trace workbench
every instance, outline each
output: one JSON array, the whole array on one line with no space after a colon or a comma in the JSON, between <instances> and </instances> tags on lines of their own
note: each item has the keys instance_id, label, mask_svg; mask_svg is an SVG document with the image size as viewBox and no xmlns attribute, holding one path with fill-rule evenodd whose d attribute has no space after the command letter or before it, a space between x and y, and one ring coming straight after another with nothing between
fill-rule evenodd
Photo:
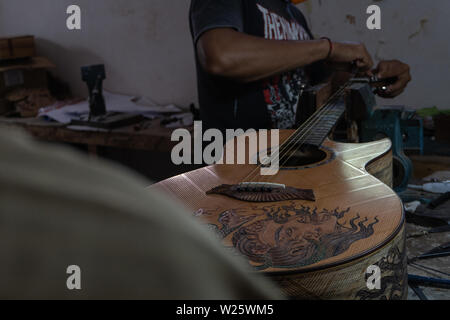
<instances>
[{"instance_id":1,"label":"workbench","mask_svg":"<svg viewBox=\"0 0 450 320\"><path fill-rule=\"evenodd\" d=\"M14 118L0 117L0 127L5 128L21 128L39 140L49 142L85 146L90 155L100 156L117 161L140 172L152 180L157 181L187 171L192 170L193 166L176 166L172 164L170 156L171 150L178 142L171 142L171 135L174 129L162 126L160 120L145 120L139 124L106 131L78 130L67 129L67 125L38 118Z\"/></svg>"},{"instance_id":2,"label":"workbench","mask_svg":"<svg viewBox=\"0 0 450 320\"><path fill-rule=\"evenodd\" d=\"M173 129L166 128L161 125L159 120L144 120L141 124L128 126L107 131L77 130L68 129L67 125L38 118L12 118L0 117L0 125L3 127L19 127L25 130L37 139L50 142L54 142L78 144L84 144L93 147L103 146L108 147L153 151L169 152L176 143L171 142L171 136Z\"/></svg>"}]
</instances>

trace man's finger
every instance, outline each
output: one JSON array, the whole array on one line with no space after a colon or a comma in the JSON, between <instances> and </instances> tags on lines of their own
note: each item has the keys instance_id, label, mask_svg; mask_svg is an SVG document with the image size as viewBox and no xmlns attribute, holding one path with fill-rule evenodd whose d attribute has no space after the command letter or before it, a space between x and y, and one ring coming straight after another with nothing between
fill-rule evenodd
<instances>
[{"instance_id":1,"label":"man's finger","mask_svg":"<svg viewBox=\"0 0 450 320\"><path fill-rule=\"evenodd\" d=\"M391 93L386 91L380 90L382 89L377 89L376 92L377 95L383 98L391 98Z\"/></svg>"},{"instance_id":2,"label":"man's finger","mask_svg":"<svg viewBox=\"0 0 450 320\"><path fill-rule=\"evenodd\" d=\"M394 92L405 88L410 80L411 80L411 78L408 74L404 73L398 76L398 80L393 84L388 87L389 92Z\"/></svg>"},{"instance_id":3,"label":"man's finger","mask_svg":"<svg viewBox=\"0 0 450 320\"><path fill-rule=\"evenodd\" d=\"M364 76L366 76L371 77L375 75L372 69L370 69L364 72Z\"/></svg>"},{"instance_id":4,"label":"man's finger","mask_svg":"<svg viewBox=\"0 0 450 320\"><path fill-rule=\"evenodd\" d=\"M377 67L375 71L376 76L380 79L385 78L386 69L388 68L382 61Z\"/></svg>"},{"instance_id":5,"label":"man's finger","mask_svg":"<svg viewBox=\"0 0 450 320\"><path fill-rule=\"evenodd\" d=\"M366 60L364 59L362 60L358 60L356 63L358 69L364 72L366 72L370 71L373 65L373 64L370 60Z\"/></svg>"},{"instance_id":6,"label":"man's finger","mask_svg":"<svg viewBox=\"0 0 450 320\"><path fill-rule=\"evenodd\" d=\"M396 76L399 76L400 74L407 73L409 70L409 66L403 63L394 61L390 62L384 61L378 65L376 73L378 78L388 78Z\"/></svg>"},{"instance_id":7,"label":"man's finger","mask_svg":"<svg viewBox=\"0 0 450 320\"><path fill-rule=\"evenodd\" d=\"M389 97L392 98L396 97L403 93L404 91L404 89L401 89L390 93Z\"/></svg>"},{"instance_id":8,"label":"man's finger","mask_svg":"<svg viewBox=\"0 0 450 320\"><path fill-rule=\"evenodd\" d=\"M393 98L403 93L404 89L402 89L392 92L386 92L379 90L376 94L383 98Z\"/></svg>"},{"instance_id":9,"label":"man's finger","mask_svg":"<svg viewBox=\"0 0 450 320\"><path fill-rule=\"evenodd\" d=\"M400 73L397 71L398 72L394 72L394 70L391 66L390 64L384 64L380 66L377 73L377 77L381 79L388 78L395 76L396 76Z\"/></svg>"}]
</instances>

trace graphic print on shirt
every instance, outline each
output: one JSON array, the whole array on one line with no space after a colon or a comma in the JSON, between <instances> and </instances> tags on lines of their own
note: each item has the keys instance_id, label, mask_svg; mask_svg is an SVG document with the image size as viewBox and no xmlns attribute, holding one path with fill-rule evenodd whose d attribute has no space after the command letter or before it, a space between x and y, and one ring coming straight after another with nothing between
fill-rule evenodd
<instances>
[{"instance_id":1,"label":"graphic print on shirt","mask_svg":"<svg viewBox=\"0 0 450 320\"><path fill-rule=\"evenodd\" d=\"M292 128L295 123L296 109L299 98L301 81L304 79L304 70L300 68L299 69L276 76L266 80L263 83L263 92L268 111L271 118L273 128L285 129ZM265 8L259 4L257 4L258 9L262 14L264 22L264 34L266 39L275 40L309 40L310 38L307 32L298 22L293 20L289 21Z\"/></svg>"}]
</instances>

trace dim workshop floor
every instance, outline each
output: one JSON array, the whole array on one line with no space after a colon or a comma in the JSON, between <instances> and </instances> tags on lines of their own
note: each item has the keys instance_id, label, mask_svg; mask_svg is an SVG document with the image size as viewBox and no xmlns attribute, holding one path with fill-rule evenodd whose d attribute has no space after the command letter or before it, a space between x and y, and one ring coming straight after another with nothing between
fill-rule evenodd
<instances>
[{"instance_id":1,"label":"dim workshop floor","mask_svg":"<svg viewBox=\"0 0 450 320\"><path fill-rule=\"evenodd\" d=\"M414 166L414 179L419 180L437 171L450 171L450 157L440 156L411 156ZM409 258L417 256L426 252L442 244L450 242L450 232L440 233L426 235L419 237L411 237L407 239L407 253ZM450 257L444 257L440 258L430 259L417 262L421 265L438 270L445 273L450 273ZM437 288L420 287L429 300L436 300L441 299L450 300L450 290ZM407 273L432 278L450 278L438 273L409 266ZM427 230L429 228L410 223L407 223L407 235L409 235ZM409 292L408 299L413 300L419 299L410 287ZM442 205L450 211L450 201Z\"/></svg>"},{"instance_id":2,"label":"dim workshop floor","mask_svg":"<svg viewBox=\"0 0 450 320\"><path fill-rule=\"evenodd\" d=\"M442 233L426 235L419 238L411 238L407 239L407 251L408 257L413 257L421 254L444 243L450 242L450 234L448 233ZM450 257L443 257L417 262L421 265L441 271L441 272L450 273ZM429 300L450 300L450 290L437 288L421 287L422 290ZM446 277L438 273L430 271L426 271L410 266L408 268L408 273L411 274L434 278ZM407 225L407 234L415 233L426 230L426 228L409 223ZM408 300L417 300L418 298L411 288L409 288ZM448 205L449 209L450 211L450 205Z\"/></svg>"}]
</instances>

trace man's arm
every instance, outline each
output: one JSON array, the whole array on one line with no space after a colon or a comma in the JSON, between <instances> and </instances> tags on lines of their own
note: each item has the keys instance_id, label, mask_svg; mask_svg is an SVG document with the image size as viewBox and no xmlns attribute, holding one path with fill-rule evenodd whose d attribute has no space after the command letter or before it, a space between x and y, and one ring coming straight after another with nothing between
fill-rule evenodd
<instances>
[{"instance_id":1,"label":"man's arm","mask_svg":"<svg viewBox=\"0 0 450 320\"><path fill-rule=\"evenodd\" d=\"M206 71L214 75L230 78L242 82L250 82L266 78L273 75L309 65L314 62L326 59L330 50L329 40L295 41L289 41L269 40L245 34L229 28L217 28L205 32L199 39L197 43L197 49L199 62ZM360 71L369 71L373 65L372 59L363 44L344 43L334 42L332 46L329 61L334 62L355 63Z\"/></svg>"}]
</instances>

